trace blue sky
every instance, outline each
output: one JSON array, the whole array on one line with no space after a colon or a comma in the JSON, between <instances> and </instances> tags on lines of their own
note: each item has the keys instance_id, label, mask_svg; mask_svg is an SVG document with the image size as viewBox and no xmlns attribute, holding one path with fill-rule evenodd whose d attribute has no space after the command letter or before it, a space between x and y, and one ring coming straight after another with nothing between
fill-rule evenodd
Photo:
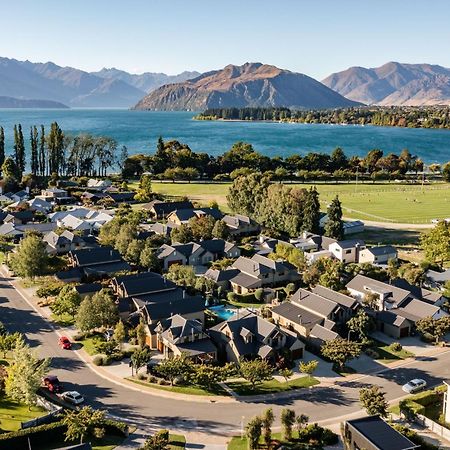
<instances>
[{"instance_id":1,"label":"blue sky","mask_svg":"<svg viewBox=\"0 0 450 450\"><path fill-rule=\"evenodd\" d=\"M203 71L220 68L229 63L241 64L247 61L269 63L321 79L333 72L355 65L373 67L392 60L411 63L424 62L450 67L450 1L444 0L271 0L229 0L223 1L187 0L10 0L3 3L0 19L0 55L39 62L51 60L58 64L72 66L91 71L112 66L137 73L145 71L176 73L185 70Z\"/></svg>"}]
</instances>

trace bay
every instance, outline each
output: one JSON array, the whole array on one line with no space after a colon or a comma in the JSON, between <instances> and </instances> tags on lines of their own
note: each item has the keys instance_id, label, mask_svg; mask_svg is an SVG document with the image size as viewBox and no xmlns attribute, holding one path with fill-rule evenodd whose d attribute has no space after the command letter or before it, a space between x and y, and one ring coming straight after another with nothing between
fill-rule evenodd
<instances>
[{"instance_id":1,"label":"bay","mask_svg":"<svg viewBox=\"0 0 450 450\"><path fill-rule=\"evenodd\" d=\"M43 124L48 131L51 122L57 121L64 131L71 134L86 133L110 136L117 140L119 146L126 145L130 154L141 153L153 153L159 136L165 139L176 139L187 144L195 151L218 155L229 149L234 142L241 140L251 143L259 152L272 157L279 156L283 157L294 154L305 154L311 151L330 152L337 146L342 147L348 156L356 155L360 156L375 148L382 149L386 154L392 152L398 153L405 148L428 163L442 163L450 160L450 130L397 128L391 127L326 125L318 124L295 124L260 122L193 121L194 112L167 112L133 111L122 109L73 109L69 110L27 109L0 109L0 125L5 129L7 153L11 153L13 144L13 127L17 122L22 124L27 146L30 126Z\"/></svg>"}]
</instances>

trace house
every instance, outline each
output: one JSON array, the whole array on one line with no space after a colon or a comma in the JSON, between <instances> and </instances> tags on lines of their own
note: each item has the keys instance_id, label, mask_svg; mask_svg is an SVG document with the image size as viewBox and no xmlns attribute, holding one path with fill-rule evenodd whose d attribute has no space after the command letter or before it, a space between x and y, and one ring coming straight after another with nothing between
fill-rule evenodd
<instances>
[{"instance_id":1,"label":"house","mask_svg":"<svg viewBox=\"0 0 450 450\"><path fill-rule=\"evenodd\" d=\"M11 200L14 202L20 202L24 201L28 199L30 195L29 194L29 188L24 189L26 190L22 190L15 193L11 194Z\"/></svg>"},{"instance_id":2,"label":"house","mask_svg":"<svg viewBox=\"0 0 450 450\"><path fill-rule=\"evenodd\" d=\"M168 222L165 224L157 222L158 223L150 224L145 224L141 225L143 228L148 230L149 231L162 236L169 237L173 229L178 227L180 226L170 222Z\"/></svg>"},{"instance_id":3,"label":"house","mask_svg":"<svg viewBox=\"0 0 450 450\"><path fill-rule=\"evenodd\" d=\"M41 195L37 198L39 198L46 201L55 201L56 199L60 199L69 198L67 190L56 188L48 188L41 190Z\"/></svg>"},{"instance_id":4,"label":"house","mask_svg":"<svg viewBox=\"0 0 450 450\"><path fill-rule=\"evenodd\" d=\"M64 230L61 234L58 234L53 231L51 231L44 235L43 241L47 243L47 252L50 254L64 254L70 251L80 249L86 246L86 244L82 237L75 234L68 230Z\"/></svg>"},{"instance_id":5,"label":"house","mask_svg":"<svg viewBox=\"0 0 450 450\"><path fill-rule=\"evenodd\" d=\"M392 285L402 289L407 290L411 293L413 297L418 299L424 302L437 306L441 306L445 303L446 299L440 291L434 291L421 287L413 285L404 279L398 278L392 281Z\"/></svg>"},{"instance_id":6,"label":"house","mask_svg":"<svg viewBox=\"0 0 450 450\"><path fill-rule=\"evenodd\" d=\"M111 186L112 182L108 179L89 179L87 183L87 187L93 190L97 190L102 191Z\"/></svg>"},{"instance_id":7,"label":"house","mask_svg":"<svg viewBox=\"0 0 450 450\"><path fill-rule=\"evenodd\" d=\"M144 205L143 204L143 209L148 210L153 218L160 220L165 218L171 213L177 210L194 209L193 204L189 201L164 202L159 200L155 200Z\"/></svg>"},{"instance_id":8,"label":"house","mask_svg":"<svg viewBox=\"0 0 450 450\"><path fill-rule=\"evenodd\" d=\"M354 263L359 261L359 254L361 250L365 249L365 244L363 240L357 239L352 240L345 240L336 242L329 245L329 250L335 258L339 260L344 263Z\"/></svg>"},{"instance_id":9,"label":"house","mask_svg":"<svg viewBox=\"0 0 450 450\"><path fill-rule=\"evenodd\" d=\"M364 232L365 228L365 224L362 221L358 220L353 220L355 221L345 221L343 224L343 232L344 236L346 236L350 235Z\"/></svg>"},{"instance_id":10,"label":"house","mask_svg":"<svg viewBox=\"0 0 450 450\"><path fill-rule=\"evenodd\" d=\"M396 248L392 246L388 245L382 246L376 246L360 250L358 263L369 263L375 265L384 265L388 264L390 260L397 261L398 257L398 252Z\"/></svg>"},{"instance_id":11,"label":"house","mask_svg":"<svg viewBox=\"0 0 450 450\"><path fill-rule=\"evenodd\" d=\"M130 202L134 201L134 198L136 194L134 191L118 192L113 192L109 191L106 198L117 204L119 203Z\"/></svg>"},{"instance_id":12,"label":"house","mask_svg":"<svg viewBox=\"0 0 450 450\"><path fill-rule=\"evenodd\" d=\"M203 324L199 321L185 318L178 314L159 322L155 329L157 337L157 349L162 353L165 358L176 356L186 355L196 363L200 364L215 361L217 358L217 349L212 341L203 329Z\"/></svg>"},{"instance_id":13,"label":"house","mask_svg":"<svg viewBox=\"0 0 450 450\"><path fill-rule=\"evenodd\" d=\"M304 231L299 237L290 240L290 243L299 249L306 253L311 252L324 251L328 251L330 245L337 242L337 240L332 238Z\"/></svg>"},{"instance_id":14,"label":"house","mask_svg":"<svg viewBox=\"0 0 450 450\"><path fill-rule=\"evenodd\" d=\"M74 291L81 297L79 298L84 298L87 296L91 296L96 293L100 291L103 287L100 283L85 283L74 286Z\"/></svg>"},{"instance_id":15,"label":"house","mask_svg":"<svg viewBox=\"0 0 450 450\"><path fill-rule=\"evenodd\" d=\"M187 224L191 218L206 216L210 216L217 220L222 219L222 213L216 208L203 208L195 209L189 208L187 209L178 209L168 214L167 221L171 222L177 224L175 225Z\"/></svg>"},{"instance_id":16,"label":"house","mask_svg":"<svg viewBox=\"0 0 450 450\"><path fill-rule=\"evenodd\" d=\"M238 294L245 294L265 286L272 286L297 281L300 277L295 267L290 263L280 260L273 260L261 255L255 254L252 258L240 257L231 265L231 269L238 269L239 273L233 278L230 281L233 291Z\"/></svg>"},{"instance_id":17,"label":"house","mask_svg":"<svg viewBox=\"0 0 450 450\"><path fill-rule=\"evenodd\" d=\"M83 202L88 203L96 203L103 199L108 197L108 194L100 191L92 192L86 191L82 193L80 197Z\"/></svg>"},{"instance_id":18,"label":"house","mask_svg":"<svg viewBox=\"0 0 450 450\"><path fill-rule=\"evenodd\" d=\"M433 270L429 270L425 273L427 285L433 288L442 289L443 289L445 284L450 281L450 269L448 269L442 272L438 272Z\"/></svg>"},{"instance_id":19,"label":"house","mask_svg":"<svg viewBox=\"0 0 450 450\"><path fill-rule=\"evenodd\" d=\"M244 236L253 235L259 233L260 229L260 225L249 217L244 215L237 214L233 216L229 215L225 215L222 219L229 229L231 236Z\"/></svg>"},{"instance_id":20,"label":"house","mask_svg":"<svg viewBox=\"0 0 450 450\"><path fill-rule=\"evenodd\" d=\"M410 336L413 329L413 323L406 318L399 315L393 310L388 311L378 311L375 316L376 326L377 330L382 332L387 335L395 339L399 339L403 337L407 337Z\"/></svg>"},{"instance_id":21,"label":"house","mask_svg":"<svg viewBox=\"0 0 450 450\"><path fill-rule=\"evenodd\" d=\"M236 314L227 320L209 329L209 334L211 338L216 345L218 350L219 358L231 362L238 362L242 359L253 359L258 357L273 364L279 359L281 352L285 349L290 351L294 360L303 357L304 345L296 336L291 333L282 330L276 325L259 316L248 310L241 310Z\"/></svg>"},{"instance_id":22,"label":"house","mask_svg":"<svg viewBox=\"0 0 450 450\"><path fill-rule=\"evenodd\" d=\"M9 237L13 238L15 242L19 242L25 235L26 231L35 231L44 234L54 230L58 227L53 223L30 223L23 225L16 225L10 222L0 225L0 235Z\"/></svg>"},{"instance_id":23,"label":"house","mask_svg":"<svg viewBox=\"0 0 450 450\"><path fill-rule=\"evenodd\" d=\"M343 435L347 450L410 450L419 449L420 445L415 444L392 427L379 416L371 416L345 421L343 429Z\"/></svg>"},{"instance_id":24,"label":"house","mask_svg":"<svg viewBox=\"0 0 450 450\"><path fill-rule=\"evenodd\" d=\"M103 212L98 211L88 210L84 218L78 217L74 215L70 214L64 216L57 220L58 226L71 229L71 230L76 231L84 232L86 234L91 234L96 232L106 223L110 222L113 218L109 213Z\"/></svg>"},{"instance_id":25,"label":"house","mask_svg":"<svg viewBox=\"0 0 450 450\"><path fill-rule=\"evenodd\" d=\"M205 265L213 261L224 258L236 258L240 256L240 250L238 246L233 243L228 242L222 239L201 240L200 243L190 242L186 244L180 244L176 243L171 245L163 244L159 249L158 254L158 258L162 263L164 269L167 270L172 264L199 266Z\"/></svg>"},{"instance_id":26,"label":"house","mask_svg":"<svg viewBox=\"0 0 450 450\"><path fill-rule=\"evenodd\" d=\"M52 222L58 222L62 221L65 217L70 215L77 218L84 219L91 210L87 208L81 207L74 207L68 209L64 211L59 211L49 214L48 217Z\"/></svg>"},{"instance_id":27,"label":"house","mask_svg":"<svg viewBox=\"0 0 450 450\"><path fill-rule=\"evenodd\" d=\"M44 214L48 213L53 209L53 205L49 202L45 200L34 197L32 200L27 200L28 207L30 210Z\"/></svg>"},{"instance_id":28,"label":"house","mask_svg":"<svg viewBox=\"0 0 450 450\"><path fill-rule=\"evenodd\" d=\"M34 219L34 212L30 210L24 210L20 211L12 211L7 214L3 221L5 223L12 223L16 225L21 225L26 224Z\"/></svg>"},{"instance_id":29,"label":"house","mask_svg":"<svg viewBox=\"0 0 450 450\"><path fill-rule=\"evenodd\" d=\"M230 268L223 270L209 268L202 276L213 281L217 287L221 287L223 291L224 290L229 290L231 286L230 280L237 276L240 272L239 269L234 269Z\"/></svg>"},{"instance_id":30,"label":"house","mask_svg":"<svg viewBox=\"0 0 450 450\"><path fill-rule=\"evenodd\" d=\"M293 245L288 242L283 241L269 237L264 235L260 235L256 241L252 244L254 249L257 254L265 256L271 253L276 251L276 247L278 244L282 244L293 247Z\"/></svg>"}]
</instances>

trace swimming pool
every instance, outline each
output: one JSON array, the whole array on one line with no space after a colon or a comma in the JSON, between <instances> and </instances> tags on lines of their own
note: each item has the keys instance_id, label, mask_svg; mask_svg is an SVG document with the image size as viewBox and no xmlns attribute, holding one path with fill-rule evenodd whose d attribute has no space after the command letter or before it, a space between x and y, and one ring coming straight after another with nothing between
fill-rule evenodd
<instances>
[{"instance_id":1,"label":"swimming pool","mask_svg":"<svg viewBox=\"0 0 450 450\"><path fill-rule=\"evenodd\" d=\"M211 311L220 319L225 321L232 317L235 313L236 312L228 308L224 305L218 305L216 306L212 306L208 308Z\"/></svg>"}]
</instances>

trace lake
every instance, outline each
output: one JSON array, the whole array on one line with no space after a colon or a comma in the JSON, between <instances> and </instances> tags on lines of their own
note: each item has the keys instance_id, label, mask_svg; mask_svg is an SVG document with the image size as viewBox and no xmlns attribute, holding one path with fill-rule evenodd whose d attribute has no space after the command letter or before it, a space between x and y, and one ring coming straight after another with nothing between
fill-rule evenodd
<instances>
[{"instance_id":1,"label":"lake","mask_svg":"<svg viewBox=\"0 0 450 450\"><path fill-rule=\"evenodd\" d=\"M337 146L342 147L348 156L364 155L369 149L380 148L386 153L393 152L398 153L405 148L428 163L442 163L450 160L450 130L397 128L391 127L327 125L315 124L294 124L259 122L193 121L194 112L164 112L134 111L119 109L24 110L16 109L0 109L0 124L5 130L8 154L12 151L13 127L14 123L21 123L28 146L29 126L44 124L48 130L51 122L56 120L64 131L71 134L86 133L111 136L118 141L119 145L127 145L130 154L142 152L154 152L157 139L160 135L165 139L176 139L189 145L192 150L217 155L229 149L233 143L240 140L252 143L255 149L269 156L286 156L297 153L304 154L310 151L330 152Z\"/></svg>"}]
</instances>

